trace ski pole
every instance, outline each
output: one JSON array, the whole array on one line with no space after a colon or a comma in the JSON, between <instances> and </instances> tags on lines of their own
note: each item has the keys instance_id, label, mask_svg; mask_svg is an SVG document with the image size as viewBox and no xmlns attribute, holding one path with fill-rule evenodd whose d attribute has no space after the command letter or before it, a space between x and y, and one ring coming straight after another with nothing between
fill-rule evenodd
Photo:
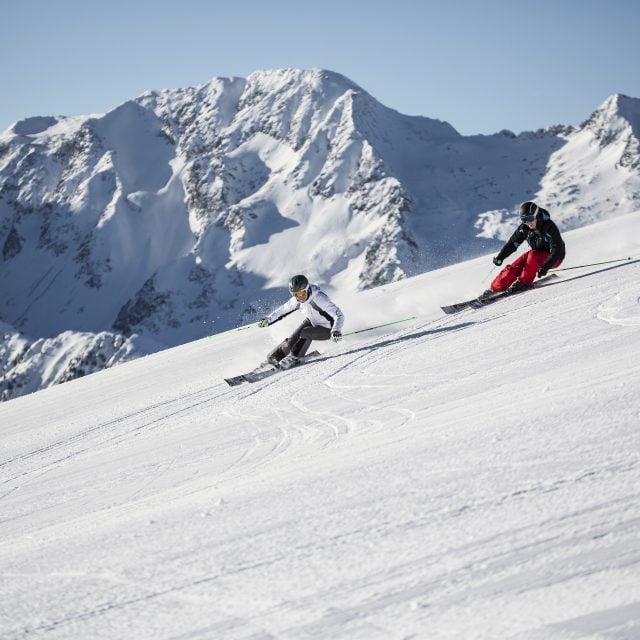
<instances>
[{"instance_id":1,"label":"ski pole","mask_svg":"<svg viewBox=\"0 0 640 640\"><path fill-rule=\"evenodd\" d=\"M495 268L495 264L485 276L482 281L483 285L485 283L494 270Z\"/></svg>"},{"instance_id":2,"label":"ski pole","mask_svg":"<svg viewBox=\"0 0 640 640\"><path fill-rule=\"evenodd\" d=\"M627 261L632 259L632 256L623 258L601 262L594 263L581 265L570 267L551 269L548 271L561 271L587 267L596 266L613 263Z\"/></svg>"},{"instance_id":3,"label":"ski pole","mask_svg":"<svg viewBox=\"0 0 640 640\"><path fill-rule=\"evenodd\" d=\"M218 337L222 335L227 334L231 332L238 332L243 330L248 329L255 325L257 323L249 323L249 324L238 327L236 327L208 336L208 338L213 338Z\"/></svg>"},{"instance_id":4,"label":"ski pole","mask_svg":"<svg viewBox=\"0 0 640 640\"><path fill-rule=\"evenodd\" d=\"M413 316L399 320L394 321L387 323L374 326L363 329L353 331L343 334L343 337L360 333L368 331L375 329L384 327L400 323L415 319L418 316Z\"/></svg>"}]
</instances>

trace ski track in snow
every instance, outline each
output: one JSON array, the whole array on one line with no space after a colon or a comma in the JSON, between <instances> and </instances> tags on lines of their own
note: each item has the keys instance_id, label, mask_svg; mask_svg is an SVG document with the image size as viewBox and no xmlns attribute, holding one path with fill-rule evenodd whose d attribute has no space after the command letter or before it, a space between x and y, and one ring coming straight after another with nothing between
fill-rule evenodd
<instances>
[{"instance_id":1,"label":"ski track in snow","mask_svg":"<svg viewBox=\"0 0 640 640\"><path fill-rule=\"evenodd\" d=\"M117 639L190 640L323 639L634 640L640 636L640 458L638 451L640 361L636 357L639 264L565 275L552 285L453 316L428 313L402 325L347 337L340 345L320 344L323 357L259 382L230 388L222 382L243 350L263 351L281 332L245 333L188 345L1 405L0 470L0 587L5 608L0 608L0 635L8 640ZM390 287L394 302L429 293L430 274ZM477 269L471 265L459 278L471 278Z\"/></svg>"},{"instance_id":2,"label":"ski track in snow","mask_svg":"<svg viewBox=\"0 0 640 640\"><path fill-rule=\"evenodd\" d=\"M633 286L619 293L599 306L597 316L600 319L611 324L626 325L640 325L640 287Z\"/></svg>"}]
</instances>

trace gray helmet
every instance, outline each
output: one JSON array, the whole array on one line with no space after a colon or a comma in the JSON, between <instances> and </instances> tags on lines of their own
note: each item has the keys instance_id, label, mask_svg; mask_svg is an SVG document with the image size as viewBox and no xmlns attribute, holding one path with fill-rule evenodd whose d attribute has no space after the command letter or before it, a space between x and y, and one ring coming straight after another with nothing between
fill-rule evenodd
<instances>
[{"instance_id":1,"label":"gray helmet","mask_svg":"<svg viewBox=\"0 0 640 640\"><path fill-rule=\"evenodd\" d=\"M536 217L539 209L535 202L528 201L521 204L519 208L519 215L522 222L525 223L532 222Z\"/></svg>"},{"instance_id":2,"label":"gray helmet","mask_svg":"<svg viewBox=\"0 0 640 640\"><path fill-rule=\"evenodd\" d=\"M289 291L293 296L294 292L305 290L308 295L309 283L307 278L303 275L295 275L290 279L289 284Z\"/></svg>"}]
</instances>

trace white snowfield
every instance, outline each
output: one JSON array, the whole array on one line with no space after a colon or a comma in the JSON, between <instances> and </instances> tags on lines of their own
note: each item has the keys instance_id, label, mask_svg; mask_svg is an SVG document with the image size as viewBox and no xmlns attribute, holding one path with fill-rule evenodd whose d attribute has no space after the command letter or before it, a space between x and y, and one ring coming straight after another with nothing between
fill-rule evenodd
<instances>
[{"instance_id":1,"label":"white snowfield","mask_svg":"<svg viewBox=\"0 0 640 640\"><path fill-rule=\"evenodd\" d=\"M315 343L323 358L254 384L230 388L222 380L251 368L301 319L294 316L271 327L233 332L172 349L0 405L0 636L5 640L413 639L568 640L638 640L640 630L640 213L635 213L568 233L566 266L629 257L623 262L566 271L551 285L453 316L443 316L438 306L470 297L487 286L491 255L352 296L331 292L346 314L345 333L415 315L413 320L346 337L341 344Z\"/></svg>"}]
</instances>

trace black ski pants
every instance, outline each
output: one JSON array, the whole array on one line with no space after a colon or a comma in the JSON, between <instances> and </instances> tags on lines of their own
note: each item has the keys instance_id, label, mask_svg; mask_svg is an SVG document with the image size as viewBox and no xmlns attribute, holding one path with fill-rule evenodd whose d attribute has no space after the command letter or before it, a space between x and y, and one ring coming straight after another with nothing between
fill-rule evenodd
<instances>
[{"instance_id":1,"label":"black ski pants","mask_svg":"<svg viewBox=\"0 0 640 640\"><path fill-rule=\"evenodd\" d=\"M311 324L310 320L306 319L291 335L277 346L273 351L268 354L268 359L272 358L279 361L290 353L297 357L305 355L313 340L328 340L331 335L331 329L325 327L315 326Z\"/></svg>"}]
</instances>

